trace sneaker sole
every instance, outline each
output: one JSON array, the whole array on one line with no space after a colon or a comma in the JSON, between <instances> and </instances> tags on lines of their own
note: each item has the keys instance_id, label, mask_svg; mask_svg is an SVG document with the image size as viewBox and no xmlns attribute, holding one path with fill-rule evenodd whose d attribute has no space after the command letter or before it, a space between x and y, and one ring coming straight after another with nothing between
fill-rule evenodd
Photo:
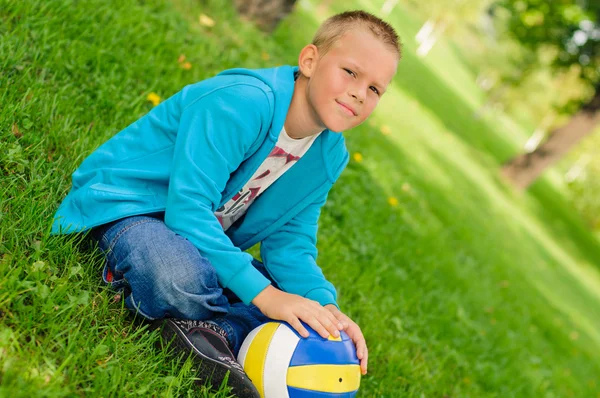
<instances>
[{"instance_id":1,"label":"sneaker sole","mask_svg":"<svg viewBox=\"0 0 600 398\"><path fill-rule=\"evenodd\" d=\"M243 379L224 365L205 355L194 347L182 331L178 328L169 323L163 323L161 336L168 342L172 342L172 347L177 348L177 352L183 352L187 356L191 356L194 363L199 369L198 375L202 381L208 381L215 388L220 387L211 381L216 380L223 380L229 372L228 386L232 388L234 393L241 398L255 398L259 397L254 387L249 387L246 383L251 383L250 380ZM185 345L184 341L189 343Z\"/></svg>"}]
</instances>

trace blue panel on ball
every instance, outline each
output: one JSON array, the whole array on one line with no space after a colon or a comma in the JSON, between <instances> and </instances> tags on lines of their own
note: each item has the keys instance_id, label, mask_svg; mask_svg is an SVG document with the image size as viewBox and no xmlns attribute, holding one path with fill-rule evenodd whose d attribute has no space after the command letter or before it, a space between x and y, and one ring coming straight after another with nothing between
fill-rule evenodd
<instances>
[{"instance_id":1,"label":"blue panel on ball","mask_svg":"<svg viewBox=\"0 0 600 398\"><path fill-rule=\"evenodd\" d=\"M309 335L308 339L320 339L324 341L328 339L322 337L313 329L307 324L305 322L301 321L300 320L301 323L309 333ZM296 334L299 338L304 339L304 337L299 334L290 324L284 321L275 321L283 324L290 328L294 334ZM342 340L351 340L349 336L343 331L341 331L340 335Z\"/></svg>"},{"instance_id":2,"label":"blue panel on ball","mask_svg":"<svg viewBox=\"0 0 600 398\"><path fill-rule=\"evenodd\" d=\"M301 321L300 320L301 323L309 333L309 339L311 338L315 338L324 340L328 340L322 337L313 329L307 324L305 322ZM299 334L290 324L284 321L276 321L283 324L289 327L299 338L304 339L304 337ZM350 339L348 335L344 332L342 332L341 335L343 340L346 339Z\"/></svg>"},{"instance_id":3,"label":"blue panel on ball","mask_svg":"<svg viewBox=\"0 0 600 398\"><path fill-rule=\"evenodd\" d=\"M352 398L356 396L357 391L348 392L342 393L335 393L321 392L310 390L296 388L288 386L288 390L289 398Z\"/></svg>"},{"instance_id":4,"label":"blue panel on ball","mask_svg":"<svg viewBox=\"0 0 600 398\"><path fill-rule=\"evenodd\" d=\"M351 340L335 341L331 341L320 338L316 339L307 338L300 340L295 350L290 362L290 366L325 364L343 365L352 364L359 364L354 344Z\"/></svg>"}]
</instances>

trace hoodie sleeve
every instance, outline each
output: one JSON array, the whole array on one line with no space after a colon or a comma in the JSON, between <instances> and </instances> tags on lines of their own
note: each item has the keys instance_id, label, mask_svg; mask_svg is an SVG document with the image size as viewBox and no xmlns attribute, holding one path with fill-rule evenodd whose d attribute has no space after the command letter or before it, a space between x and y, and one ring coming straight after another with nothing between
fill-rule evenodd
<instances>
[{"instance_id":1,"label":"hoodie sleeve","mask_svg":"<svg viewBox=\"0 0 600 398\"><path fill-rule=\"evenodd\" d=\"M230 289L245 303L249 304L256 295L270 284L269 280L251 265L252 256L235 247L223 230L214 213L218 206L224 189L231 173L235 171L244 159L246 153L264 130L269 128L271 116L270 99L265 91L257 86L242 84L223 87L204 95L183 109L177 133L167 199L165 218L166 225L180 235L188 239L214 267L221 285Z\"/></svg>"},{"instance_id":2,"label":"hoodie sleeve","mask_svg":"<svg viewBox=\"0 0 600 398\"><path fill-rule=\"evenodd\" d=\"M326 280L322 271L316 262L317 255L316 240L318 225L318 220L322 206L326 203L327 193L318 200L309 205L296 216L261 242L261 257L266 267L276 283L286 292L296 294L317 301L322 305L332 304L339 307L336 301L337 297L336 289L330 282Z\"/></svg>"}]
</instances>

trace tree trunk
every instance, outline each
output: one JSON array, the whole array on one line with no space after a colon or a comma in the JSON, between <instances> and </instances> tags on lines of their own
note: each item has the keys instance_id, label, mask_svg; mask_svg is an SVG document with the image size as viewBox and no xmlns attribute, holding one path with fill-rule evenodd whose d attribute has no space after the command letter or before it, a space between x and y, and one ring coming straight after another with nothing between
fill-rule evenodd
<instances>
[{"instance_id":1,"label":"tree trunk","mask_svg":"<svg viewBox=\"0 0 600 398\"><path fill-rule=\"evenodd\" d=\"M522 190L526 189L546 168L556 162L566 153L579 141L586 136L591 133L600 122L600 87L596 87L596 91L594 97L573 116L567 124L553 131L545 142L532 152L519 155L506 163L502 168L501 173L506 177L518 188Z\"/></svg>"},{"instance_id":2,"label":"tree trunk","mask_svg":"<svg viewBox=\"0 0 600 398\"><path fill-rule=\"evenodd\" d=\"M254 22L258 27L264 31L269 32L273 31L279 22L291 12L297 0L235 0L235 6L239 13L244 17Z\"/></svg>"}]
</instances>

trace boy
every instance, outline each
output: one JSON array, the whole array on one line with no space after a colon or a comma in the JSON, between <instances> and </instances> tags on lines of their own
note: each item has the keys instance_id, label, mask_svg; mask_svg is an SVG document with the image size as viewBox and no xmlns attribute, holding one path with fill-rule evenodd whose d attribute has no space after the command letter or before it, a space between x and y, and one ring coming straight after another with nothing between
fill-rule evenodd
<instances>
[{"instance_id":1,"label":"boy","mask_svg":"<svg viewBox=\"0 0 600 398\"><path fill-rule=\"evenodd\" d=\"M308 336L302 320L323 337L338 336L342 329L354 340L363 375L367 370L367 347L360 328L337 308L335 289L316 264L316 236L319 213L329 191L349 160L341 132L359 125L370 115L395 74L400 55L398 37L391 26L363 10L335 15L323 23L312 42L300 51L297 68L287 66L261 70L234 69L186 87L99 147L73 174L73 187L57 211L53 233L67 233L89 229L106 257L104 280L123 293L126 307L161 326L164 338L175 340L175 348L196 357L203 380L211 376L217 386L229 370L229 382L238 396L259 397L235 357L246 335L255 327L271 319L287 321L301 336ZM243 251L260 241L263 264Z\"/></svg>"}]
</instances>

